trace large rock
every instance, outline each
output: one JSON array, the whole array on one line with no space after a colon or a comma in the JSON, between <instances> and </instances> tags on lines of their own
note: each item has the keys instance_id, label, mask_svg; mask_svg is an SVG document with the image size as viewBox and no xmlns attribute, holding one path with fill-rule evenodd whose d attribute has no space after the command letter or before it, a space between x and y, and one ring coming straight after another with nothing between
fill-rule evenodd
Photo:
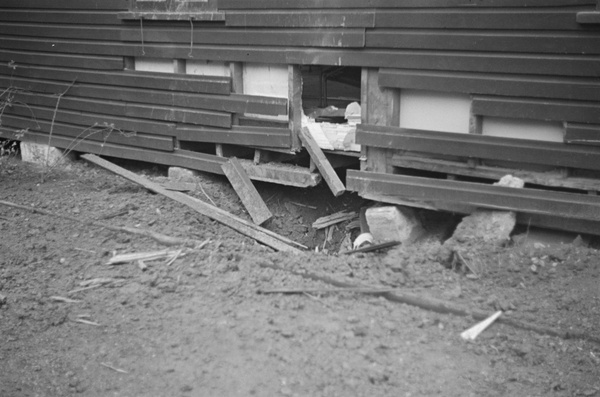
<instances>
[{"instance_id":1,"label":"large rock","mask_svg":"<svg viewBox=\"0 0 600 397\"><path fill-rule=\"evenodd\" d=\"M45 167L53 167L57 165L64 165L68 164L76 159L75 153L71 152L67 153L61 149L44 144L40 144L31 142L20 142L21 157L22 161L32 163L38 164Z\"/></svg>"},{"instance_id":2,"label":"large rock","mask_svg":"<svg viewBox=\"0 0 600 397\"><path fill-rule=\"evenodd\" d=\"M510 235L516 225L516 212L508 211L486 210L482 209L476 211L470 215L465 217L457 227L452 237L445 242L439 250L437 256L439 261L444 264L448 265L452 264L455 259L455 253L459 253L465 259L477 255L477 251L484 250L505 245L510 241ZM524 184L523 180L509 175L507 175L494 185L516 188L523 188Z\"/></svg>"},{"instance_id":3,"label":"large rock","mask_svg":"<svg viewBox=\"0 0 600 397\"><path fill-rule=\"evenodd\" d=\"M404 243L413 241L420 237L424 232L424 230L415 212L412 208L396 206L384 206L382 207L375 207L367 209L366 214L366 219L375 243L379 243L389 241L399 241Z\"/></svg>"},{"instance_id":4,"label":"large rock","mask_svg":"<svg viewBox=\"0 0 600 397\"><path fill-rule=\"evenodd\" d=\"M180 167L169 167L168 172L168 176L171 181L176 182L198 182L199 172L192 170Z\"/></svg>"}]
</instances>

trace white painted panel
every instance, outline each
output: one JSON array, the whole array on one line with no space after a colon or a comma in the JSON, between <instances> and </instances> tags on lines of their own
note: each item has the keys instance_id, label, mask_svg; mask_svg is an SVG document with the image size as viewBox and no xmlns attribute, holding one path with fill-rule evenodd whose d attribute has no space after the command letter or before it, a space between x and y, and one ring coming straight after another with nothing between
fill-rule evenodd
<instances>
[{"instance_id":1,"label":"white painted panel","mask_svg":"<svg viewBox=\"0 0 600 397\"><path fill-rule=\"evenodd\" d=\"M245 63L243 69L243 90L244 94L266 96L284 98L288 97L288 65L275 65L263 64Z\"/></svg>"},{"instance_id":2,"label":"white painted panel","mask_svg":"<svg viewBox=\"0 0 600 397\"><path fill-rule=\"evenodd\" d=\"M288 65L276 65L252 63L244 63L243 68L243 94L248 95L265 96L283 98L288 98ZM270 116L254 114L246 114L246 116L268 120L287 121L288 115Z\"/></svg>"},{"instance_id":3,"label":"white painted panel","mask_svg":"<svg viewBox=\"0 0 600 397\"><path fill-rule=\"evenodd\" d=\"M469 95L416 90L401 90L400 111L400 127L414 129L460 133L469 133L469 124L471 100Z\"/></svg>"},{"instance_id":4,"label":"white painted panel","mask_svg":"<svg viewBox=\"0 0 600 397\"><path fill-rule=\"evenodd\" d=\"M484 117L482 130L484 135L523 139L528 139L544 141L563 142L564 130L563 126L561 122L555 122L539 121L519 119L513 119L490 117Z\"/></svg>"},{"instance_id":5,"label":"white painted panel","mask_svg":"<svg viewBox=\"0 0 600 397\"><path fill-rule=\"evenodd\" d=\"M135 57L135 70L144 71L148 71L166 73L174 73L174 67L173 60L169 59L153 58L139 58Z\"/></svg>"},{"instance_id":6,"label":"white painted panel","mask_svg":"<svg viewBox=\"0 0 600 397\"><path fill-rule=\"evenodd\" d=\"M195 60L187 60L186 63L186 73L188 74L208 76L226 77L230 77L230 71L229 64L224 62L219 62Z\"/></svg>"}]
</instances>

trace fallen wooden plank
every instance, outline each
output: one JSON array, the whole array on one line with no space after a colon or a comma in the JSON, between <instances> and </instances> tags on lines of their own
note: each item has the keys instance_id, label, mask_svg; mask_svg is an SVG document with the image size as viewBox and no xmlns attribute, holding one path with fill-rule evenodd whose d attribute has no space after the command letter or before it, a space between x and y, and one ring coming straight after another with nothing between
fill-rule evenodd
<instances>
[{"instance_id":1,"label":"fallen wooden plank","mask_svg":"<svg viewBox=\"0 0 600 397\"><path fill-rule=\"evenodd\" d=\"M313 228L318 229L322 229L345 221L354 219L358 217L358 214L355 212L347 212L343 211L328 216L322 217L316 220L312 225Z\"/></svg>"},{"instance_id":2,"label":"fallen wooden plank","mask_svg":"<svg viewBox=\"0 0 600 397\"><path fill-rule=\"evenodd\" d=\"M310 134L307 129L302 128L300 131L300 139L303 145L307 150L310 156L315 163L317 167L333 194L337 197L344 193L346 189L343 183L340 179L327 158L317 143Z\"/></svg>"},{"instance_id":3,"label":"fallen wooden plank","mask_svg":"<svg viewBox=\"0 0 600 397\"><path fill-rule=\"evenodd\" d=\"M226 176L232 185L256 225L260 225L272 218L272 214L264 202L238 159L234 157L221 166Z\"/></svg>"},{"instance_id":4,"label":"fallen wooden plank","mask_svg":"<svg viewBox=\"0 0 600 397\"><path fill-rule=\"evenodd\" d=\"M147 179L133 173L92 154L87 154L80 156L84 159L102 167L144 187L149 190L162 195L185 205L206 216L234 229L247 236L278 251L290 252L296 254L303 253L300 250L286 243L280 238L274 237L274 233L262 228L235 216L217 207L205 203L190 196L177 192L169 191L152 182Z\"/></svg>"}]
</instances>

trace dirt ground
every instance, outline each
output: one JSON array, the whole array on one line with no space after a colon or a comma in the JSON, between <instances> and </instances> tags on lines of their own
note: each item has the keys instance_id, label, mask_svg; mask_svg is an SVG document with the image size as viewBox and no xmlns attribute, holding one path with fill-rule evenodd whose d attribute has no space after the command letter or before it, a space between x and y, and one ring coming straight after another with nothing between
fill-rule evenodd
<instances>
[{"instance_id":1,"label":"dirt ground","mask_svg":"<svg viewBox=\"0 0 600 397\"><path fill-rule=\"evenodd\" d=\"M165 259L147 262L145 271L137 264L106 265L113 255L166 249L154 240L0 205L0 397L49 396L600 396L600 344L584 337L600 338L600 272L597 242L584 238L568 244L531 243L525 236L503 247L478 247L478 278L462 269L448 269L436 262L436 252L455 224L439 214L422 213L428 233L421 241L385 252L335 256L346 233L342 223L324 248L324 232L311 229L316 218L339 211L359 209L363 201L349 193L335 200L325 187L305 190L258 184L262 196L275 216L266 227L310 247L312 251L300 256L278 253L167 198L152 193L105 170L80 161L52 172L41 184L41 169L10 156L0 157L0 199L85 220L156 231L173 236L209 241L203 248L187 249L170 265ZM286 271L267 268L274 265L299 273L311 272L363 286L384 287L491 314L504 309L503 317L585 338L561 338L496 322L473 342L462 341L460 333L478 322L471 317L436 313L376 296L351 292L326 291L333 286ZM224 178L204 174L192 195L249 220L235 193ZM128 168L161 184L167 181L164 168L126 164ZM305 289L305 293L287 294L257 292L275 289ZM330 254L313 252L316 245Z\"/></svg>"}]
</instances>

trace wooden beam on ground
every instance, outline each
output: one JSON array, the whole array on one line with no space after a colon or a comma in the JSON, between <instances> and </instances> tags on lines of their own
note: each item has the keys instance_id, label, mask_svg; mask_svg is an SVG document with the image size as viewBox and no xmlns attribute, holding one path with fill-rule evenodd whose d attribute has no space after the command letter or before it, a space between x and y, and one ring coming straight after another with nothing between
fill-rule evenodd
<instances>
[{"instance_id":1,"label":"wooden beam on ground","mask_svg":"<svg viewBox=\"0 0 600 397\"><path fill-rule=\"evenodd\" d=\"M151 191L169 198L187 206L202 214L223 224L255 240L276 250L298 254L303 253L299 249L292 246L285 242L283 236L278 236L274 233L235 216L221 209L179 192L170 191L147 179L92 154L87 154L80 156L84 159L102 167L133 182L138 184Z\"/></svg>"},{"instance_id":2,"label":"wooden beam on ground","mask_svg":"<svg viewBox=\"0 0 600 397\"><path fill-rule=\"evenodd\" d=\"M221 166L225 174L247 210L252 218L255 224L260 225L272 218L272 214L264 202L238 159L234 157Z\"/></svg>"},{"instance_id":3,"label":"wooden beam on ground","mask_svg":"<svg viewBox=\"0 0 600 397\"><path fill-rule=\"evenodd\" d=\"M300 139L307 150L310 156L313 160L333 194L337 197L344 193L346 189L344 185L334 170L326 156L307 130L303 128L300 131Z\"/></svg>"}]
</instances>

